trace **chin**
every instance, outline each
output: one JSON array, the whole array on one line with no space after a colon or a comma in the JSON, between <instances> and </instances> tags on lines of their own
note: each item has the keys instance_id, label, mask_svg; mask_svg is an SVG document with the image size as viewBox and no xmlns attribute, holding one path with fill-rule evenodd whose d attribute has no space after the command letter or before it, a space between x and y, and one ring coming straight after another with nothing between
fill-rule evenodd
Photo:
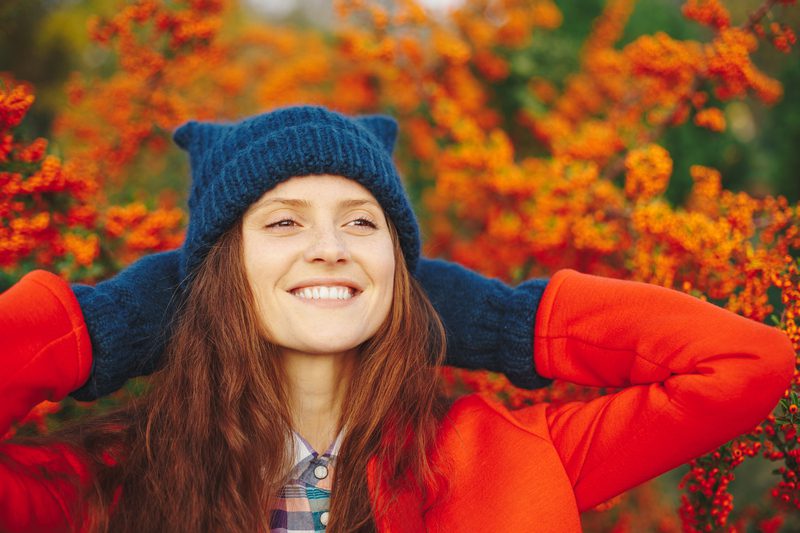
<instances>
[{"instance_id":1,"label":"chin","mask_svg":"<svg viewBox=\"0 0 800 533\"><path fill-rule=\"evenodd\" d=\"M343 340L341 335L333 335L329 337L322 337L317 335L309 342L299 343L298 349L307 353L320 354L320 355L347 352L358 348L364 340Z\"/></svg>"},{"instance_id":2,"label":"chin","mask_svg":"<svg viewBox=\"0 0 800 533\"><path fill-rule=\"evenodd\" d=\"M336 354L347 352L357 349L359 345L357 344L344 344L320 343L309 347L308 352L321 355Z\"/></svg>"}]
</instances>

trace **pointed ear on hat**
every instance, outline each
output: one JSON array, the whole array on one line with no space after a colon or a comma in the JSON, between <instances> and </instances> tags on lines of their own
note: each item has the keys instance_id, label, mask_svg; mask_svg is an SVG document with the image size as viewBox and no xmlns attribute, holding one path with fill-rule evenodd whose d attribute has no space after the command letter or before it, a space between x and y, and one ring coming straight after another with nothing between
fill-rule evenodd
<instances>
[{"instance_id":1,"label":"pointed ear on hat","mask_svg":"<svg viewBox=\"0 0 800 533\"><path fill-rule=\"evenodd\" d=\"M173 136L173 141L181 148L186 151L189 151L193 136L192 134L198 123L195 121L190 121L183 124L174 131Z\"/></svg>"},{"instance_id":2,"label":"pointed ear on hat","mask_svg":"<svg viewBox=\"0 0 800 533\"><path fill-rule=\"evenodd\" d=\"M397 123L393 118L383 115L367 115L355 118L355 121L361 126L367 129L371 133L380 141L387 153L392 154L397 137L398 129Z\"/></svg>"},{"instance_id":3,"label":"pointed ear on hat","mask_svg":"<svg viewBox=\"0 0 800 533\"><path fill-rule=\"evenodd\" d=\"M193 156L198 153L206 150L212 146L223 132L225 126L221 124L202 122L192 120L181 125L173 134L173 139L176 144Z\"/></svg>"}]
</instances>

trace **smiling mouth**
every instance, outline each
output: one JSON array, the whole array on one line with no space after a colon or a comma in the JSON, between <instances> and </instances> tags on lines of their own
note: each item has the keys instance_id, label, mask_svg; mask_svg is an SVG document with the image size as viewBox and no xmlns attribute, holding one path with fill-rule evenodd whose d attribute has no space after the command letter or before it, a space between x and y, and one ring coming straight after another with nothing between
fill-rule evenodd
<instances>
[{"instance_id":1,"label":"smiling mouth","mask_svg":"<svg viewBox=\"0 0 800 533\"><path fill-rule=\"evenodd\" d=\"M289 292L299 298L304 300L323 301L338 301L349 300L358 295L359 291L353 288L345 286L315 286L299 288Z\"/></svg>"}]
</instances>

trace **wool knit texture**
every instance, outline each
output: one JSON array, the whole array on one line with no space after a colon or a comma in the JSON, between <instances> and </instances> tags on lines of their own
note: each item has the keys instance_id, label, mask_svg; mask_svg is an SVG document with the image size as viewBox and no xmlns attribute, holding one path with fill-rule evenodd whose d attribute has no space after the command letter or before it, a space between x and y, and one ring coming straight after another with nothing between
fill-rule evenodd
<instances>
[{"instance_id":1,"label":"wool knit texture","mask_svg":"<svg viewBox=\"0 0 800 533\"><path fill-rule=\"evenodd\" d=\"M535 373L532 340L537 307L548 280L530 280L513 289L498 280L488 279L448 261L419 258L420 240L417 222L391 157L397 134L397 123L387 116L348 117L322 108L305 106L279 110L229 124L189 121L175 132L174 141L189 153L193 173L189 201L190 220L186 241L181 249L144 257L110 279L93 286L73 284L92 341L93 365L89 381L71 395L80 400L93 400L116 391L130 378L149 374L158 368L181 290L193 270L202 260L211 245L266 191L294 176L321 174L341 175L356 180L370 191L397 227L404 256L412 274L419 280L443 321L447 335L447 364L468 369L483 369L504 373L515 386L531 389L547 385L550 381Z\"/></svg>"},{"instance_id":2,"label":"wool knit texture","mask_svg":"<svg viewBox=\"0 0 800 533\"><path fill-rule=\"evenodd\" d=\"M249 206L278 184L292 177L327 174L343 176L355 180L371 192L397 229L402 250L410 272L414 273L420 252L420 236L415 216L391 156L397 133L397 125L393 118L378 115L351 118L321 107L299 106L280 109L228 124L207 123L192 121L181 126L174 134L174 141L189 153L192 176L189 204L190 217L180 265L182 278L192 275L216 240L242 216Z\"/></svg>"},{"instance_id":3,"label":"wool knit texture","mask_svg":"<svg viewBox=\"0 0 800 533\"><path fill-rule=\"evenodd\" d=\"M489 279L455 263L439 260L429 260L422 258L416 275L441 319L446 330L447 350L446 364L462 368L488 370L505 374L511 383L519 388L534 389L546 386L552 381L539 375L535 369L532 342L535 321L540 299L548 283L549 279L531 279L513 288L496 279Z\"/></svg>"},{"instance_id":4,"label":"wool knit texture","mask_svg":"<svg viewBox=\"0 0 800 533\"><path fill-rule=\"evenodd\" d=\"M140 259L113 277L94 286L73 283L71 287L80 305L92 344L92 368L88 381L80 388L72 392L70 396L82 401L91 401L114 392L121 388L128 379L149 374L156 370L162 362L161 358L170 330L170 325L179 301L179 250L150 254Z\"/></svg>"}]
</instances>

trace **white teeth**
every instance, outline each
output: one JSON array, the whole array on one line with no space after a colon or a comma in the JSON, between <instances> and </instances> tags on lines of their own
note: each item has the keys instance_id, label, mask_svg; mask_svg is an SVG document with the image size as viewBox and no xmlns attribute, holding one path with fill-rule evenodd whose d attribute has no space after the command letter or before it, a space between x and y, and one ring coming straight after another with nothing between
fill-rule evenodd
<instances>
[{"instance_id":1,"label":"white teeth","mask_svg":"<svg viewBox=\"0 0 800 533\"><path fill-rule=\"evenodd\" d=\"M333 286L329 287L325 286L321 286L317 287L307 287L293 291L293 295L306 299L342 299L346 300L353 297L353 289L347 287L337 286Z\"/></svg>"}]
</instances>

